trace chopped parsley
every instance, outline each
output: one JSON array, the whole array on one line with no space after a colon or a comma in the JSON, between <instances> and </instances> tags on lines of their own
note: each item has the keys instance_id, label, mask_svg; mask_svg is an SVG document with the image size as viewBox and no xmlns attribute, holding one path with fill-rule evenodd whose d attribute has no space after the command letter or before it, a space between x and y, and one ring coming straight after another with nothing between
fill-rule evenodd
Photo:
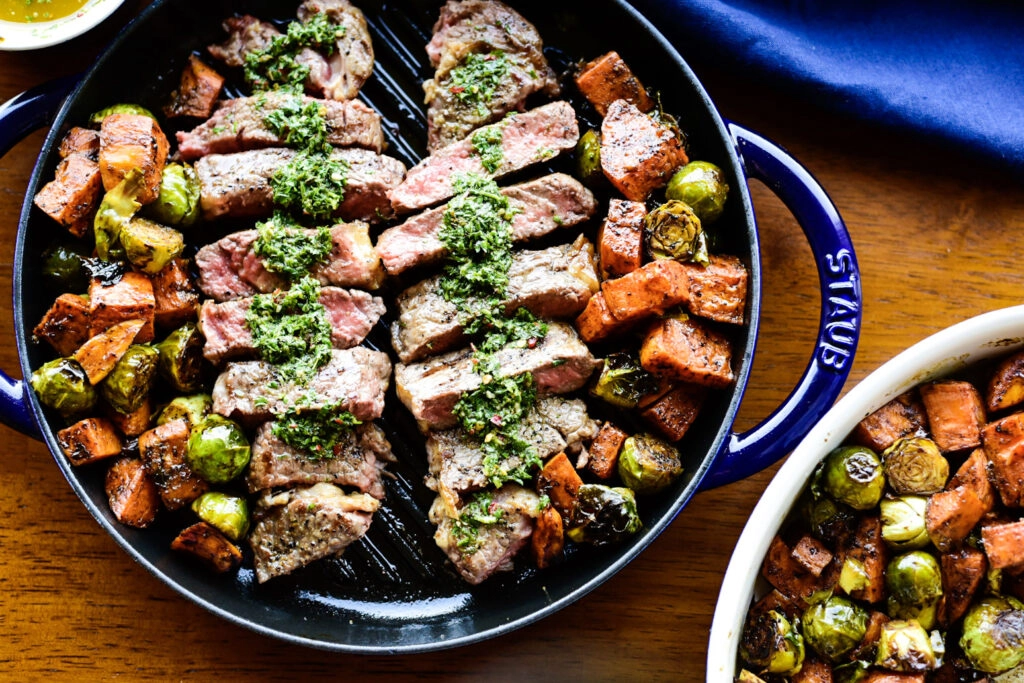
<instances>
[{"instance_id":1,"label":"chopped parsley","mask_svg":"<svg viewBox=\"0 0 1024 683\"><path fill-rule=\"evenodd\" d=\"M285 34L274 37L266 47L251 52L245 55L244 78L255 92L278 88L283 88L301 92L305 81L310 72L309 67L298 62L297 57L303 48L309 47L329 55L335 50L335 40L345 35L345 28L331 22L325 13L317 13L305 22L292 21L289 25Z\"/></svg>"},{"instance_id":2,"label":"chopped parsley","mask_svg":"<svg viewBox=\"0 0 1024 683\"><path fill-rule=\"evenodd\" d=\"M300 451L311 461L329 459L335 456L334 448L344 434L348 433L353 427L362 423L349 412L341 409L338 403L325 405L316 411L300 413L292 409L279 417L272 427L272 433L287 445Z\"/></svg>"},{"instance_id":3,"label":"chopped parsley","mask_svg":"<svg viewBox=\"0 0 1024 683\"><path fill-rule=\"evenodd\" d=\"M333 248L333 244L330 228L323 225L311 230L304 229L287 215L276 211L270 219L257 224L257 238L254 244L254 252L261 257L264 267L291 280L297 280L308 274L312 267L326 260Z\"/></svg>"},{"instance_id":4,"label":"chopped parsley","mask_svg":"<svg viewBox=\"0 0 1024 683\"><path fill-rule=\"evenodd\" d=\"M479 536L479 527L494 525L501 521L504 511L494 505L491 495L487 492L481 492L474 495L468 503L462 508L459 515L453 520L452 532L459 550L468 555L477 552L482 546Z\"/></svg>"},{"instance_id":5,"label":"chopped parsley","mask_svg":"<svg viewBox=\"0 0 1024 683\"><path fill-rule=\"evenodd\" d=\"M475 106L480 116L487 116L488 112L486 105L491 101L497 89L510 73L511 66L507 55L502 50L495 50L488 53L470 53L465 59L462 64L451 71L448 86L450 91L460 103L468 107Z\"/></svg>"},{"instance_id":6,"label":"chopped parsley","mask_svg":"<svg viewBox=\"0 0 1024 683\"><path fill-rule=\"evenodd\" d=\"M344 200L349 168L349 164L344 160L331 158L328 154L299 151L291 161L275 171L269 182L273 192L273 202L280 207L295 209L318 220L326 220L332 217Z\"/></svg>"},{"instance_id":7,"label":"chopped parsley","mask_svg":"<svg viewBox=\"0 0 1024 683\"><path fill-rule=\"evenodd\" d=\"M289 146L306 151L316 151L328 153L332 150L328 140L328 127L324 105L314 100L306 101L298 95L283 97L277 107L263 117L263 122L271 132Z\"/></svg>"},{"instance_id":8,"label":"chopped parsley","mask_svg":"<svg viewBox=\"0 0 1024 683\"><path fill-rule=\"evenodd\" d=\"M502 125L492 125L480 129L472 134L471 143L475 154L480 157L482 166L490 173L495 173L504 159L502 147L503 129Z\"/></svg>"},{"instance_id":9,"label":"chopped parsley","mask_svg":"<svg viewBox=\"0 0 1024 683\"><path fill-rule=\"evenodd\" d=\"M248 328L263 359L277 366L284 375L301 380L309 379L330 360L332 347L331 335L332 331L325 308L319 301L320 285L315 279L307 276L300 280L287 291L268 294L259 294L254 297L245 317Z\"/></svg>"}]
</instances>

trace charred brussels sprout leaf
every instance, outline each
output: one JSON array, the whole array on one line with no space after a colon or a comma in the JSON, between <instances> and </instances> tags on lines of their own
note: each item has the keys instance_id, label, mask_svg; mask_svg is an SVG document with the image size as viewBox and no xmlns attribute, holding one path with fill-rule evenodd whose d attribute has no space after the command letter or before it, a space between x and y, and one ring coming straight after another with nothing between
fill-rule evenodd
<instances>
[{"instance_id":1,"label":"charred brussels sprout leaf","mask_svg":"<svg viewBox=\"0 0 1024 683\"><path fill-rule=\"evenodd\" d=\"M700 220L689 205L681 201L671 200L646 214L644 221L647 249L653 259L673 259L683 262L694 262L707 266L710 262L706 236Z\"/></svg>"},{"instance_id":2,"label":"charred brussels sprout leaf","mask_svg":"<svg viewBox=\"0 0 1024 683\"><path fill-rule=\"evenodd\" d=\"M857 510L869 510L879 503L885 488L885 481L881 464L877 456L869 449L861 447L840 447L829 453L815 474L815 486L836 500Z\"/></svg>"},{"instance_id":3,"label":"charred brussels sprout leaf","mask_svg":"<svg viewBox=\"0 0 1024 683\"><path fill-rule=\"evenodd\" d=\"M882 454L883 468L889 486L898 494L930 494L943 490L949 475L949 464L934 441L921 437L901 438Z\"/></svg>"},{"instance_id":4,"label":"charred brussels sprout leaf","mask_svg":"<svg viewBox=\"0 0 1024 683\"><path fill-rule=\"evenodd\" d=\"M937 606L943 593L941 569L938 562L933 555L923 551L915 550L898 556L892 559L887 566L885 574L885 582L888 595L888 616L898 619L916 619L924 629L929 629L934 626Z\"/></svg>"},{"instance_id":5,"label":"charred brussels sprout leaf","mask_svg":"<svg viewBox=\"0 0 1024 683\"><path fill-rule=\"evenodd\" d=\"M145 212L152 219L165 225L187 227L193 225L200 215L200 183L197 175L191 166L178 163L171 163L164 168L161 177L161 183L158 198L147 206Z\"/></svg>"},{"instance_id":6,"label":"charred brussels sprout leaf","mask_svg":"<svg viewBox=\"0 0 1024 683\"><path fill-rule=\"evenodd\" d=\"M634 493L631 489L592 484L584 484L579 488L577 506L572 515L570 528L566 535L575 542L586 542L599 546L621 541L643 528L637 512Z\"/></svg>"},{"instance_id":7,"label":"charred brussels sprout leaf","mask_svg":"<svg viewBox=\"0 0 1024 683\"><path fill-rule=\"evenodd\" d=\"M190 468L199 476L213 484L225 483L240 475L250 461L250 446L240 426L233 421L215 414L210 414L192 428L188 442L186 460Z\"/></svg>"},{"instance_id":8,"label":"charred brussels sprout leaf","mask_svg":"<svg viewBox=\"0 0 1024 683\"><path fill-rule=\"evenodd\" d=\"M856 515L851 508L823 494L813 498L807 505L805 513L812 534L819 539L834 544L843 539L853 532L857 520Z\"/></svg>"},{"instance_id":9,"label":"charred brussels sprout leaf","mask_svg":"<svg viewBox=\"0 0 1024 683\"><path fill-rule=\"evenodd\" d=\"M100 385L101 394L111 407L124 414L129 414L138 409L153 386L157 372L158 352L151 345L131 345Z\"/></svg>"},{"instance_id":10,"label":"charred brussels sprout leaf","mask_svg":"<svg viewBox=\"0 0 1024 683\"><path fill-rule=\"evenodd\" d=\"M156 347L159 354L158 368L161 376L178 392L187 393L194 392L203 387L203 339L195 324L187 323L172 333Z\"/></svg>"},{"instance_id":11,"label":"charred brussels sprout leaf","mask_svg":"<svg viewBox=\"0 0 1024 683\"><path fill-rule=\"evenodd\" d=\"M120 242L124 248L126 257L132 265L148 274L158 273L172 260L181 254L184 248L184 237L179 231L142 218L135 218L121 227Z\"/></svg>"},{"instance_id":12,"label":"charred brussels sprout leaf","mask_svg":"<svg viewBox=\"0 0 1024 683\"><path fill-rule=\"evenodd\" d=\"M963 632L959 642L972 666L985 673L996 674L1007 671L1024 663L1024 604L1011 597L993 597L984 598L970 608L963 622Z\"/></svg>"},{"instance_id":13,"label":"charred brussels sprout leaf","mask_svg":"<svg viewBox=\"0 0 1024 683\"><path fill-rule=\"evenodd\" d=\"M784 614L774 610L770 610L756 616L747 624L740 643L741 657L750 664L759 668L762 672L787 676L795 674L801 669L805 655L804 642L798 627L789 621Z\"/></svg>"},{"instance_id":14,"label":"charred brussels sprout leaf","mask_svg":"<svg viewBox=\"0 0 1024 683\"><path fill-rule=\"evenodd\" d=\"M905 495L897 498L886 498L880 502L880 511L882 526L881 534L884 541L891 547L902 550L921 549L930 543L926 522L927 498L922 496Z\"/></svg>"},{"instance_id":15,"label":"charred brussels sprout leaf","mask_svg":"<svg viewBox=\"0 0 1024 683\"><path fill-rule=\"evenodd\" d=\"M576 154L577 172L580 180L589 185L599 181L603 176L601 164L601 146L599 134L591 128L581 136L576 148Z\"/></svg>"},{"instance_id":16,"label":"charred brussels sprout leaf","mask_svg":"<svg viewBox=\"0 0 1024 683\"><path fill-rule=\"evenodd\" d=\"M98 393L90 383L84 370L78 362L68 357L51 361L38 368L31 376L30 383L43 405L54 409L64 415L71 415L87 411L95 405Z\"/></svg>"},{"instance_id":17,"label":"charred brussels sprout leaf","mask_svg":"<svg viewBox=\"0 0 1024 683\"><path fill-rule=\"evenodd\" d=\"M94 125L101 124L104 119L108 116L116 114L121 114L142 115L150 118L156 120L155 115L149 110L143 106L131 103L119 103L104 108L92 114L89 119L89 122Z\"/></svg>"},{"instance_id":18,"label":"charred brussels sprout leaf","mask_svg":"<svg viewBox=\"0 0 1024 683\"><path fill-rule=\"evenodd\" d=\"M659 383L656 377L642 368L638 355L626 352L616 352L608 355L604 360L601 372L589 391L592 395L616 406L626 408L635 408L642 397L657 391Z\"/></svg>"},{"instance_id":19,"label":"charred brussels sprout leaf","mask_svg":"<svg viewBox=\"0 0 1024 683\"><path fill-rule=\"evenodd\" d=\"M237 542L244 537L249 528L250 520L248 505L244 498L233 496L218 492L207 492L194 501L191 506L193 510L201 520L216 528L232 540Z\"/></svg>"},{"instance_id":20,"label":"charred brussels sprout leaf","mask_svg":"<svg viewBox=\"0 0 1024 683\"><path fill-rule=\"evenodd\" d=\"M668 487L683 471L678 450L669 444L648 434L642 434L627 438L622 447L618 462L618 472L624 484L638 494L654 494Z\"/></svg>"},{"instance_id":21,"label":"charred brussels sprout leaf","mask_svg":"<svg viewBox=\"0 0 1024 683\"><path fill-rule=\"evenodd\" d=\"M671 200L679 200L690 206L703 224L711 224L721 216L728 196L729 188L724 174L718 166L706 161L693 161L679 169L670 180L666 190L666 197Z\"/></svg>"},{"instance_id":22,"label":"charred brussels sprout leaf","mask_svg":"<svg viewBox=\"0 0 1024 683\"><path fill-rule=\"evenodd\" d=\"M213 403L211 396L204 394L197 394L189 396L179 396L174 398L162 409L157 417L156 423L158 426L177 419L185 419L188 423L190 428L194 427L212 412Z\"/></svg>"},{"instance_id":23,"label":"charred brussels sprout leaf","mask_svg":"<svg viewBox=\"0 0 1024 683\"><path fill-rule=\"evenodd\" d=\"M61 243L47 249L43 254L42 272L45 279L57 289L63 292L85 292L89 283L89 275L84 264L90 255L89 250L81 243Z\"/></svg>"},{"instance_id":24,"label":"charred brussels sprout leaf","mask_svg":"<svg viewBox=\"0 0 1024 683\"><path fill-rule=\"evenodd\" d=\"M892 620L883 624L877 647L876 665L892 671L909 673L929 671L938 668L941 659L936 653L932 639L923 627L916 621ZM940 637L937 642L942 645ZM944 653L944 647L939 648Z\"/></svg>"},{"instance_id":25,"label":"charred brussels sprout leaf","mask_svg":"<svg viewBox=\"0 0 1024 683\"><path fill-rule=\"evenodd\" d=\"M806 644L821 656L832 662L838 662L861 642L866 632L868 616L866 610L848 599L836 595L810 606L804 613L802 629Z\"/></svg>"},{"instance_id":26,"label":"charred brussels sprout leaf","mask_svg":"<svg viewBox=\"0 0 1024 683\"><path fill-rule=\"evenodd\" d=\"M135 168L128 172L122 181L104 195L94 220L94 228L96 252L100 259L107 260L119 256L121 232L142 205L137 198L144 189L144 175L140 169Z\"/></svg>"}]
</instances>

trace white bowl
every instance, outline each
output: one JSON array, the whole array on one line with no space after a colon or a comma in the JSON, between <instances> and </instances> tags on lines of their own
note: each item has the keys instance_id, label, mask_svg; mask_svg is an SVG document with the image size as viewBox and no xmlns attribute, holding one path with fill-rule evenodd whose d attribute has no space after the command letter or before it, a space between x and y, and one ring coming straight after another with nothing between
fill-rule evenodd
<instances>
[{"instance_id":1,"label":"white bowl","mask_svg":"<svg viewBox=\"0 0 1024 683\"><path fill-rule=\"evenodd\" d=\"M917 343L877 369L855 387L824 416L795 449L773 479L753 511L737 543L724 577L710 633L707 663L707 682L731 683L735 680L738 646L746 616L756 592L759 598L767 589L767 583L759 578L761 565L770 543L808 482L815 468L828 452L840 445L859 421L898 395L923 382L952 373L970 364L1024 347L1024 306L1016 306L977 316L943 330Z\"/></svg>"},{"instance_id":2,"label":"white bowl","mask_svg":"<svg viewBox=\"0 0 1024 683\"><path fill-rule=\"evenodd\" d=\"M0 20L0 51L17 51L38 49L61 43L82 34L100 23L116 10L125 0L89 0L83 7L71 14L54 20L28 23L11 22Z\"/></svg>"}]
</instances>

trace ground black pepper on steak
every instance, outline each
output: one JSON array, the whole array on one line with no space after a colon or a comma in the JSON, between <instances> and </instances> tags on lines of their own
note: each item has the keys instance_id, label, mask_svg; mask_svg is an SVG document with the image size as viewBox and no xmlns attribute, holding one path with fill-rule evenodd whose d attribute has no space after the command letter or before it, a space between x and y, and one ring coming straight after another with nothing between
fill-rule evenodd
<instances>
[{"instance_id":1,"label":"ground black pepper on steak","mask_svg":"<svg viewBox=\"0 0 1024 683\"><path fill-rule=\"evenodd\" d=\"M267 270L261 257L254 252L254 244L258 235L256 230L247 230L231 234L198 250L195 261L199 274L197 284L204 294L218 301L224 301L287 288L287 282L280 276ZM360 221L335 225L331 228L332 250L324 262L314 266L309 273L322 284L374 290L379 287L385 276L380 259L369 237L369 225Z\"/></svg>"},{"instance_id":2,"label":"ground black pepper on steak","mask_svg":"<svg viewBox=\"0 0 1024 683\"><path fill-rule=\"evenodd\" d=\"M190 131L181 131L176 134L179 154L186 160L193 160L209 154L226 154L251 150L285 146L286 142L263 123L267 115L295 99L294 95L275 92L269 92L258 96L236 98L222 102L210 118ZM380 115L358 100L335 101L301 97L302 104L318 103L325 113L329 143L339 147L359 147L380 153L384 145Z\"/></svg>"},{"instance_id":3,"label":"ground black pepper on steak","mask_svg":"<svg viewBox=\"0 0 1024 683\"><path fill-rule=\"evenodd\" d=\"M521 113L514 114L486 128L501 129L501 144L502 158L493 172L486 170L469 137L453 143L435 152L408 171L403 182L388 192L394 209L397 213L406 213L444 201L454 195L453 178L460 173L471 173L498 178L536 163L549 160L565 150L574 148L579 138L579 128L574 109L568 102L558 101Z\"/></svg>"},{"instance_id":4,"label":"ground black pepper on steak","mask_svg":"<svg viewBox=\"0 0 1024 683\"><path fill-rule=\"evenodd\" d=\"M574 226L590 218L596 210L597 203L592 193L578 181L565 174L557 173L500 189L516 213L512 220L513 241L520 242L545 235L559 228ZM378 238L376 248L382 262L389 273L398 274L414 266L435 262L447 254L447 249L439 237L447 204L409 218L404 223L387 229Z\"/></svg>"},{"instance_id":5,"label":"ground black pepper on steak","mask_svg":"<svg viewBox=\"0 0 1024 683\"><path fill-rule=\"evenodd\" d=\"M219 364L224 361L259 356L251 331L246 322L246 314L252 302L251 297L224 302L205 301L200 310L199 325L205 339L203 354L210 363ZM360 290L351 290L335 287L322 287L319 302L324 305L332 331L331 340L335 349L346 349L360 344L386 310L382 299Z\"/></svg>"},{"instance_id":6,"label":"ground black pepper on steak","mask_svg":"<svg viewBox=\"0 0 1024 683\"><path fill-rule=\"evenodd\" d=\"M543 319L566 319L579 314L600 285L595 262L593 245L582 235L573 243L537 250L523 250L515 253L508 274L509 280L504 300L506 312L510 314L522 306ZM457 303L446 300L439 291L440 276L433 276L407 289L397 297L398 316L391 326L392 344L402 362L408 363L432 354L444 352L464 341L462 330L468 319Z\"/></svg>"},{"instance_id":7,"label":"ground black pepper on steak","mask_svg":"<svg viewBox=\"0 0 1024 683\"><path fill-rule=\"evenodd\" d=\"M543 42L535 27L506 5L495 0L449 0L441 10L427 52L436 71L434 77L424 83L428 108L428 150L435 151L463 138L478 127L496 121L510 111L521 110L527 98L537 91L552 97L559 95L558 82L543 53ZM461 97L462 92L452 79L452 70L460 66L471 53L492 56L499 54L508 61L509 71L486 101L476 101Z\"/></svg>"}]
</instances>

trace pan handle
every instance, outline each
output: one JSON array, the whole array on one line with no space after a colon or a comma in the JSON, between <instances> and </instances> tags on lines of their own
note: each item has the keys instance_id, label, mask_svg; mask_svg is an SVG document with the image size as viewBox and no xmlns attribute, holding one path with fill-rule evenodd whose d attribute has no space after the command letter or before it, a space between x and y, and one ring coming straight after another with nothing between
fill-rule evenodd
<instances>
[{"instance_id":1,"label":"pan handle","mask_svg":"<svg viewBox=\"0 0 1024 683\"><path fill-rule=\"evenodd\" d=\"M701 485L703 491L740 480L766 468L788 453L829 409L841 391L851 369L860 333L862 304L859 270L850 236L836 208L824 190L808 171L780 147L742 126L727 121L728 131L732 136L748 177L760 180L779 197L792 213L805 233L817 265L821 295L821 316L814 352L800 381L780 406L757 426L741 434L732 434L723 453L717 458Z\"/></svg>"},{"instance_id":2,"label":"pan handle","mask_svg":"<svg viewBox=\"0 0 1024 683\"><path fill-rule=\"evenodd\" d=\"M67 96L80 80L80 74L72 74L49 82L20 94L0 105L0 158L8 152L27 135L51 122ZM24 381L14 379L0 370L0 422L24 434L41 439L40 430L33 416L27 394L27 385Z\"/></svg>"}]
</instances>

